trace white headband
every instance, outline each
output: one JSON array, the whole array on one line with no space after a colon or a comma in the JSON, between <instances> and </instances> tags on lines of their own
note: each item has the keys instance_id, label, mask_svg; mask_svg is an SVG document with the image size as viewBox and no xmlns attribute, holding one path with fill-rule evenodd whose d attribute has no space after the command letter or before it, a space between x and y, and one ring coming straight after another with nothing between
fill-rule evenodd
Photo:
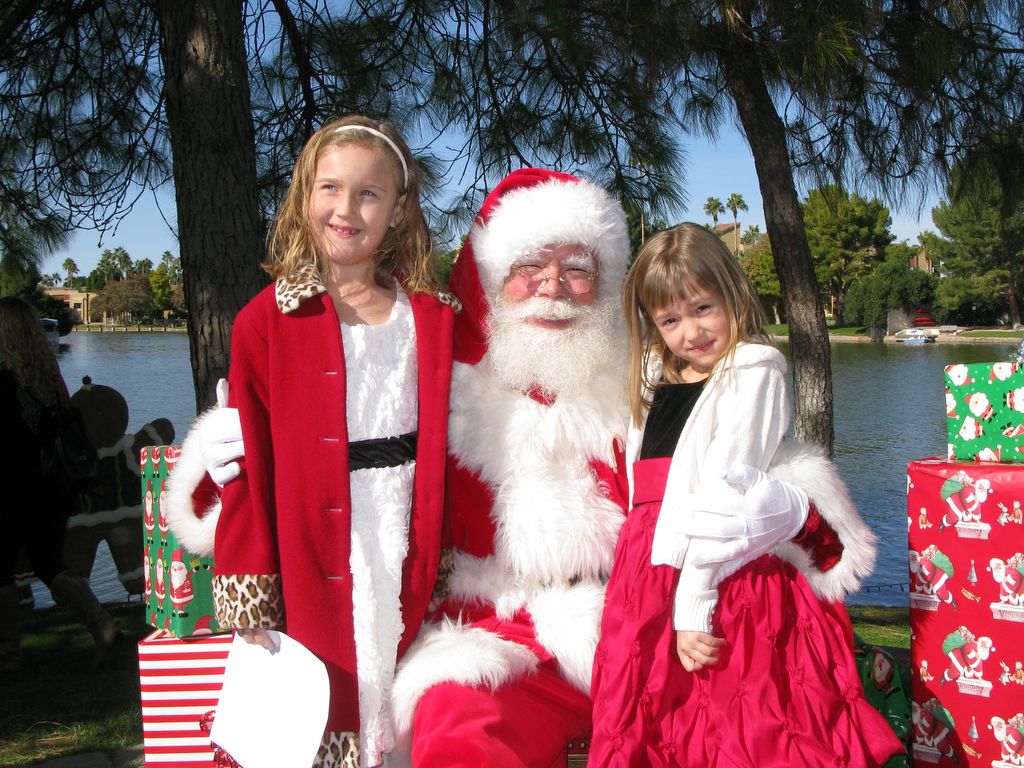
<instances>
[{"instance_id":1,"label":"white headband","mask_svg":"<svg viewBox=\"0 0 1024 768\"><path fill-rule=\"evenodd\" d=\"M355 130L368 133L381 139L392 148L399 160L403 169L404 178L403 189L408 189L409 176L408 167L403 154L395 142L383 133L373 128L354 124L337 127L333 132L338 133Z\"/></svg>"}]
</instances>

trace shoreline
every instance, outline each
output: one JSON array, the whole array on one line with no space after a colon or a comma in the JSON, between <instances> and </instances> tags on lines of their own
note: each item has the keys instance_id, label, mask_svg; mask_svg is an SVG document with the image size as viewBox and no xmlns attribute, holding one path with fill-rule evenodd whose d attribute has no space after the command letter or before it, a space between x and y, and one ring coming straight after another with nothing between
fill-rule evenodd
<instances>
[{"instance_id":1,"label":"shoreline","mask_svg":"<svg viewBox=\"0 0 1024 768\"><path fill-rule=\"evenodd\" d=\"M187 326L168 326L133 324L125 324L103 325L92 324L88 325L84 324L79 324L72 327L69 333L90 333L101 332L99 333L112 332L123 333L128 332L132 333L143 332L163 333L186 332Z\"/></svg>"},{"instance_id":2,"label":"shoreline","mask_svg":"<svg viewBox=\"0 0 1024 768\"><path fill-rule=\"evenodd\" d=\"M133 324L97 325L98 324L79 324L72 327L69 333L187 333L187 326L168 326ZM942 333L934 337L936 344L1018 344L1024 340L1024 336L995 337L991 336L965 336L949 333ZM899 344L904 342L892 335L887 335L877 341L866 335L829 334L829 343L872 343ZM789 335L774 334L770 337L775 341L789 343Z\"/></svg>"},{"instance_id":3,"label":"shoreline","mask_svg":"<svg viewBox=\"0 0 1024 768\"><path fill-rule=\"evenodd\" d=\"M941 334L936 337L936 344L1006 344L1015 345L1020 343L1024 338L1018 337L970 337L951 334ZM843 335L829 335L829 343L871 343L898 344L904 343L890 334L877 342L867 336ZM789 335L772 335L772 341L789 342Z\"/></svg>"}]
</instances>

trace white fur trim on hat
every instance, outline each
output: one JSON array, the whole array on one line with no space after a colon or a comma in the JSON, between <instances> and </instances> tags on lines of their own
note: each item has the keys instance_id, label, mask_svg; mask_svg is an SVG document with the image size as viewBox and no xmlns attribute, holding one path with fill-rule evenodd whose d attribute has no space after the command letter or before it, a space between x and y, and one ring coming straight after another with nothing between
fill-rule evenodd
<instances>
[{"instance_id":1,"label":"white fur trim on hat","mask_svg":"<svg viewBox=\"0 0 1024 768\"><path fill-rule=\"evenodd\" d=\"M598 256L599 296L615 295L621 290L630 254L627 223L622 206L602 188L585 180L574 182L552 180L539 184L509 191L491 213L486 222L475 224L470 234L472 247L484 292L490 297L499 289L515 260L550 244L580 243Z\"/></svg>"}]
</instances>

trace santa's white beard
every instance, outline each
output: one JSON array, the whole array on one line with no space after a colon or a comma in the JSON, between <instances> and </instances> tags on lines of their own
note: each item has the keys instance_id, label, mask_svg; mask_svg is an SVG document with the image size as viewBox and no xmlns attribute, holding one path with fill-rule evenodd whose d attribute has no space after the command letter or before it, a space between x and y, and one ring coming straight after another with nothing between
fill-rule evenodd
<instances>
[{"instance_id":1,"label":"santa's white beard","mask_svg":"<svg viewBox=\"0 0 1024 768\"><path fill-rule=\"evenodd\" d=\"M581 306L569 301L535 297L521 301L509 302L500 291L491 301L490 333L486 360L500 380L509 387L525 392L535 388L550 396L572 395L586 388L595 372L602 364L620 357L625 353L624 325L618 300L614 297ZM542 327L529 323L527 318L540 318L548 320L574 320L570 324L557 328Z\"/></svg>"},{"instance_id":2,"label":"santa's white beard","mask_svg":"<svg viewBox=\"0 0 1024 768\"><path fill-rule=\"evenodd\" d=\"M180 572L172 568L171 572L170 581L172 587L176 588L181 586L185 581L185 574L184 570L180 571Z\"/></svg>"}]
</instances>

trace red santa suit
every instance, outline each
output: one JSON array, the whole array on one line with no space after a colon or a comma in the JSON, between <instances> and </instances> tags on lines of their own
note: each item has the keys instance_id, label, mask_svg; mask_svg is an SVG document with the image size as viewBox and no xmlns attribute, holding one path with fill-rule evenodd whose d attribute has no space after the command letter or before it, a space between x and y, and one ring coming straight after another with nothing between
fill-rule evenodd
<instances>
[{"instance_id":1,"label":"red santa suit","mask_svg":"<svg viewBox=\"0 0 1024 768\"><path fill-rule=\"evenodd\" d=\"M445 598L401 663L391 693L400 746L391 757L393 766L408 761L419 768L463 766L550 766L570 741L590 731L589 686L606 584L627 499L623 452L628 416L624 385L624 354L600 361L583 388L569 397L550 398L534 391L521 392L505 384L488 361L488 298L500 291L515 259L552 244L579 243L598 258L598 298L619 296L630 251L622 208L598 187L564 174L525 168L510 175L489 195L452 274L451 289L463 307L456 320L456 352L449 431L449 488L446 530L453 551ZM840 546L818 517L802 536L821 544L813 559L816 564L837 562Z\"/></svg>"},{"instance_id":2,"label":"red santa suit","mask_svg":"<svg viewBox=\"0 0 1024 768\"><path fill-rule=\"evenodd\" d=\"M152 481L148 481L144 501L143 520L147 543L152 543L155 526L155 520L153 507L154 505L153 500Z\"/></svg>"},{"instance_id":3,"label":"red santa suit","mask_svg":"<svg viewBox=\"0 0 1024 768\"><path fill-rule=\"evenodd\" d=\"M920 707L915 701L913 719L916 731L915 742L936 749L946 756L952 756L952 748L946 743L951 731L948 712L933 699L935 708L927 707Z\"/></svg>"},{"instance_id":4,"label":"red santa suit","mask_svg":"<svg viewBox=\"0 0 1024 768\"><path fill-rule=\"evenodd\" d=\"M200 517L193 514L193 492L206 481L198 424L186 440L168 487L167 506L175 532L186 547L201 554L209 554L216 534L214 597L218 623L223 627L281 628L312 651L327 665L331 690L327 741L349 752L352 733L361 733L363 658L357 659L357 644L375 610L353 611L367 592L388 594L379 611L395 617L364 636L379 653L377 695L385 695L394 664L415 638L437 577L441 540L446 436L452 348L452 308L431 295L401 293L392 314L412 312L407 331L412 364L408 390L388 393L388 399L405 402L416 431L414 474L409 463L404 516L383 532L365 528L363 511L374 502L353 503L362 486L350 471L350 441L360 440L346 411L350 405L373 413L381 398L348 404L357 374L345 369L352 329L343 330L329 295L309 268L299 278L269 286L241 311L232 330L231 404L239 409L245 448L241 476L223 489L223 505ZM367 559L387 560L387 585L378 584L378 569L368 567ZM389 748L387 734L374 732L373 747ZM374 765L380 757L363 755L363 762ZM380 553L369 543L384 540Z\"/></svg>"},{"instance_id":5,"label":"red santa suit","mask_svg":"<svg viewBox=\"0 0 1024 768\"><path fill-rule=\"evenodd\" d=\"M165 574L163 556L163 549L158 550L157 559L155 567L155 592L157 599L157 607L159 612L163 613L164 600L166 595L165 586Z\"/></svg>"},{"instance_id":6,"label":"red santa suit","mask_svg":"<svg viewBox=\"0 0 1024 768\"><path fill-rule=\"evenodd\" d=\"M968 679L981 679L983 675L983 662L988 659L992 646L991 639L987 637L975 638L969 635L966 641L961 633L958 639L959 645L949 648L946 655L950 663L943 675L940 683L953 682L961 678ZM956 632L951 634L950 638L957 636ZM944 647L951 641L948 637Z\"/></svg>"},{"instance_id":7,"label":"red santa suit","mask_svg":"<svg viewBox=\"0 0 1024 768\"><path fill-rule=\"evenodd\" d=\"M170 569L170 587L168 591L172 604L173 612L182 616L186 615L185 606L194 599L194 589L190 573L183 559L183 550L179 548L173 551Z\"/></svg>"},{"instance_id":8,"label":"red santa suit","mask_svg":"<svg viewBox=\"0 0 1024 768\"><path fill-rule=\"evenodd\" d=\"M1020 605L1024 603L1024 566L1019 555L1004 564L997 560L992 561L994 567L996 562L1000 565L993 568L993 572L999 581L1000 594L999 598L1001 602L1011 605Z\"/></svg>"}]
</instances>

